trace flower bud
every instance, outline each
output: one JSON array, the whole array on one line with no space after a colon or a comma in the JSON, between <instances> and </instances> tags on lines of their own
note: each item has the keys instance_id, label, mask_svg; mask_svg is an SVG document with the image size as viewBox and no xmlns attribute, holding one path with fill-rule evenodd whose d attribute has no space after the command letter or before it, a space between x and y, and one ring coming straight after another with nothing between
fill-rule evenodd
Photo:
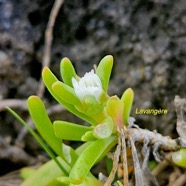
<instances>
[{"instance_id":1,"label":"flower bud","mask_svg":"<svg viewBox=\"0 0 186 186\"><path fill-rule=\"evenodd\" d=\"M78 80L77 80L74 78L72 78L72 82L74 89L75 93L80 100L83 101L84 97L88 95L91 95L95 97L98 102L100 97L103 92L101 81L97 75L95 74L93 70L89 71L91 72L85 74L84 77L83 77Z\"/></svg>"}]
</instances>

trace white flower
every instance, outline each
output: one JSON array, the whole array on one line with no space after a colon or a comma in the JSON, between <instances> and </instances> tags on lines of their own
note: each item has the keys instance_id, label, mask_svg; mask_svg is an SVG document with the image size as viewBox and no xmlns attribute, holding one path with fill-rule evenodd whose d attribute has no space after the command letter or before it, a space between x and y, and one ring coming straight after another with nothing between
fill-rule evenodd
<instances>
[{"instance_id":1,"label":"white flower","mask_svg":"<svg viewBox=\"0 0 186 186\"><path fill-rule=\"evenodd\" d=\"M80 100L83 100L86 95L91 95L95 97L97 101L99 100L100 96L102 93L103 92L102 85L100 78L95 74L93 68L89 73L85 73L85 75L78 81L74 78L72 78L72 82L74 89L75 93Z\"/></svg>"}]
</instances>

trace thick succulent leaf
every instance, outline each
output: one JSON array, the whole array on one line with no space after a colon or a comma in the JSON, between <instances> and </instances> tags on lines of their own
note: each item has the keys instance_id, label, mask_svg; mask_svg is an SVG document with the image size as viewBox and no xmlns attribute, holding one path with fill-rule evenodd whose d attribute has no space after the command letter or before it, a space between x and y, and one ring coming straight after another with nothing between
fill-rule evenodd
<instances>
[{"instance_id":1,"label":"thick succulent leaf","mask_svg":"<svg viewBox=\"0 0 186 186\"><path fill-rule=\"evenodd\" d=\"M29 177L33 175L36 170L30 167L25 167L21 169L20 173L20 177L24 180L28 179Z\"/></svg>"},{"instance_id":2,"label":"thick succulent leaf","mask_svg":"<svg viewBox=\"0 0 186 186\"><path fill-rule=\"evenodd\" d=\"M106 108L107 114L111 117L112 117L113 120L116 125L120 127L118 128L123 128L123 120L122 122L123 115L124 105L120 99L116 96L112 96L112 98L111 96L107 102Z\"/></svg>"},{"instance_id":3,"label":"thick succulent leaf","mask_svg":"<svg viewBox=\"0 0 186 186\"><path fill-rule=\"evenodd\" d=\"M92 141L88 141L84 143L75 150L76 154L79 156L86 148L92 144Z\"/></svg>"},{"instance_id":4,"label":"thick succulent leaf","mask_svg":"<svg viewBox=\"0 0 186 186\"><path fill-rule=\"evenodd\" d=\"M76 109L75 109L74 105L68 103L63 100L58 96L55 93L52 88L52 86L55 82L59 81L58 80L55 76L50 70L49 68L45 67L43 70L42 75L43 81L45 84L45 85L53 97L62 105L68 110L75 115L84 120L92 124L96 123L95 122L94 119L80 112Z\"/></svg>"},{"instance_id":5,"label":"thick succulent leaf","mask_svg":"<svg viewBox=\"0 0 186 186\"><path fill-rule=\"evenodd\" d=\"M42 101L36 96L31 96L28 100L28 107L31 115L35 123L37 129L42 136L51 148L60 156L69 163L72 164L76 159L76 155L73 149L72 148L63 144L61 139L57 137L56 138L54 127L53 129L53 125L50 120L47 114L46 110Z\"/></svg>"},{"instance_id":6,"label":"thick succulent leaf","mask_svg":"<svg viewBox=\"0 0 186 186\"><path fill-rule=\"evenodd\" d=\"M58 138L62 139L69 140L81 141L81 137L88 131L92 130L92 128L76 124L70 122L62 121L54 121L54 127L53 125L55 133L55 134Z\"/></svg>"},{"instance_id":7,"label":"thick succulent leaf","mask_svg":"<svg viewBox=\"0 0 186 186\"><path fill-rule=\"evenodd\" d=\"M32 186L36 185L41 186L66 186L56 180L58 176L65 176L65 175L53 160L51 160L43 165L38 169L27 179L20 185L23 186ZM70 172L71 168L59 157L57 159L65 169L69 172Z\"/></svg>"},{"instance_id":8,"label":"thick succulent leaf","mask_svg":"<svg viewBox=\"0 0 186 186\"><path fill-rule=\"evenodd\" d=\"M102 87L105 92L107 92L109 82L112 69L113 65L113 57L110 55L108 55L104 57L100 62L96 70L96 73L99 77L102 83Z\"/></svg>"},{"instance_id":9,"label":"thick succulent leaf","mask_svg":"<svg viewBox=\"0 0 186 186\"><path fill-rule=\"evenodd\" d=\"M112 117L108 117L104 122L104 123L98 125L94 128L93 133L94 136L99 139L107 138L108 137L112 134L113 130L113 122L111 118Z\"/></svg>"},{"instance_id":10,"label":"thick succulent leaf","mask_svg":"<svg viewBox=\"0 0 186 186\"><path fill-rule=\"evenodd\" d=\"M72 82L72 78L74 78L72 77L77 78L77 75L73 66L71 62L68 58L63 58L60 64L60 70L63 81L63 82L71 87L73 87Z\"/></svg>"},{"instance_id":11,"label":"thick succulent leaf","mask_svg":"<svg viewBox=\"0 0 186 186\"><path fill-rule=\"evenodd\" d=\"M55 94L59 97L66 102L70 104L76 105L81 103L79 99L76 95L74 91L74 89L67 85L59 81L55 82L52 86L52 88Z\"/></svg>"},{"instance_id":12,"label":"thick succulent leaf","mask_svg":"<svg viewBox=\"0 0 186 186\"><path fill-rule=\"evenodd\" d=\"M85 179L85 178L92 167L100 158L101 157L107 153L114 144L115 146L116 140L116 136L111 136L111 137L104 139L99 139L91 143L81 154L74 165L70 173L69 177L72 184L81 184Z\"/></svg>"},{"instance_id":13,"label":"thick succulent leaf","mask_svg":"<svg viewBox=\"0 0 186 186\"><path fill-rule=\"evenodd\" d=\"M94 138L93 131L89 131L87 132L82 136L81 140L84 141L94 141L98 139L95 137Z\"/></svg>"},{"instance_id":14,"label":"thick succulent leaf","mask_svg":"<svg viewBox=\"0 0 186 186\"><path fill-rule=\"evenodd\" d=\"M13 116L19 120L21 124L22 124L27 128L30 133L38 142L48 154L54 161L59 168L60 168L62 172L67 175L68 174L67 171L60 163L54 154L48 146L43 140L29 125L16 113L11 109L8 106L7 109Z\"/></svg>"},{"instance_id":15,"label":"thick succulent leaf","mask_svg":"<svg viewBox=\"0 0 186 186\"><path fill-rule=\"evenodd\" d=\"M121 99L124 104L123 119L124 124L127 126L128 126L128 119L130 115L133 102L134 97L134 93L132 89L130 88L128 88L123 94L121 98Z\"/></svg>"},{"instance_id":16,"label":"thick succulent leaf","mask_svg":"<svg viewBox=\"0 0 186 186\"><path fill-rule=\"evenodd\" d=\"M117 183L119 186L123 186L123 185L118 179Z\"/></svg>"},{"instance_id":17,"label":"thick succulent leaf","mask_svg":"<svg viewBox=\"0 0 186 186\"><path fill-rule=\"evenodd\" d=\"M37 129L43 138L49 145L58 155L63 157L62 148L62 141L58 138L55 135L54 131L53 126L48 116L44 105L40 98L36 96L32 96L28 98L28 108L34 122Z\"/></svg>"},{"instance_id":18,"label":"thick succulent leaf","mask_svg":"<svg viewBox=\"0 0 186 186\"><path fill-rule=\"evenodd\" d=\"M50 160L50 161L41 166L40 168L36 170L23 182L21 186L32 186L36 185L43 186L66 186L66 185L58 181L58 178L63 176L64 177L66 176L59 168L56 163L52 160ZM89 146L93 143L91 142L87 142L85 143L79 147L78 148L75 152L79 155ZM60 163L67 171L69 173L71 169L71 167L63 160L59 157L57 157L57 159ZM92 173L88 173L88 179L92 180L93 179L97 185L96 184L92 186L102 186L101 181L100 183L97 179L97 182L93 175L90 174Z\"/></svg>"},{"instance_id":19,"label":"thick succulent leaf","mask_svg":"<svg viewBox=\"0 0 186 186\"><path fill-rule=\"evenodd\" d=\"M172 155L172 159L175 164L181 167L186 168L186 148L184 148L180 149L180 150L173 153Z\"/></svg>"},{"instance_id":20,"label":"thick succulent leaf","mask_svg":"<svg viewBox=\"0 0 186 186\"><path fill-rule=\"evenodd\" d=\"M96 115L101 114L99 113L103 112L103 104L100 104L100 103L96 101L95 97L92 95L86 95L83 100L84 113L87 113L85 114L93 117L96 117Z\"/></svg>"},{"instance_id":21,"label":"thick succulent leaf","mask_svg":"<svg viewBox=\"0 0 186 186\"><path fill-rule=\"evenodd\" d=\"M85 181L80 184L77 185L79 186L102 186L105 184L90 174L87 176L86 175ZM61 182L67 184L65 185L74 186L78 186L75 184L70 183L70 181L69 177L60 177L56 180L59 180Z\"/></svg>"},{"instance_id":22,"label":"thick succulent leaf","mask_svg":"<svg viewBox=\"0 0 186 186\"><path fill-rule=\"evenodd\" d=\"M77 159L77 154L74 149L70 146L65 144L63 144L62 147L64 158L65 161L69 163L69 165L73 166L73 165Z\"/></svg>"}]
</instances>

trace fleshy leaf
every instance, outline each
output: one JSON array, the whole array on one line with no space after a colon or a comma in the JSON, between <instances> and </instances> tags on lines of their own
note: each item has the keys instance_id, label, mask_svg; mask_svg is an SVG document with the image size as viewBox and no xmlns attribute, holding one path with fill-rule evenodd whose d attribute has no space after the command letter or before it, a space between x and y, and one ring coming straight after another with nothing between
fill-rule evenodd
<instances>
[{"instance_id":1,"label":"fleshy leaf","mask_svg":"<svg viewBox=\"0 0 186 186\"><path fill-rule=\"evenodd\" d=\"M85 97L83 101L83 105L85 109L85 113L90 116L96 115L103 111L103 105L97 102L94 96L90 95L89 95L85 96Z\"/></svg>"},{"instance_id":2,"label":"fleshy leaf","mask_svg":"<svg viewBox=\"0 0 186 186\"><path fill-rule=\"evenodd\" d=\"M21 169L21 173L20 176L23 180L25 180L32 176L36 170L30 167L25 167Z\"/></svg>"},{"instance_id":3,"label":"fleshy leaf","mask_svg":"<svg viewBox=\"0 0 186 186\"><path fill-rule=\"evenodd\" d=\"M122 122L123 114L124 104L122 102L117 96L112 96L112 98L111 96L107 102L106 108L107 112L108 115L111 116L115 124L121 128L123 128L123 120Z\"/></svg>"},{"instance_id":4,"label":"fleshy leaf","mask_svg":"<svg viewBox=\"0 0 186 186\"><path fill-rule=\"evenodd\" d=\"M48 116L44 105L40 98L36 96L32 96L28 98L28 105L29 111L31 115L37 129L41 135L45 140L58 155L63 157L62 150L62 141L58 138L55 136L53 126Z\"/></svg>"},{"instance_id":5,"label":"fleshy leaf","mask_svg":"<svg viewBox=\"0 0 186 186\"><path fill-rule=\"evenodd\" d=\"M108 55L104 57L100 62L96 70L96 73L99 77L102 83L102 87L105 92L107 92L109 81L111 73L111 72L113 65L113 57L110 55Z\"/></svg>"},{"instance_id":6,"label":"fleshy leaf","mask_svg":"<svg viewBox=\"0 0 186 186\"><path fill-rule=\"evenodd\" d=\"M118 179L117 183L119 186L123 186L123 185Z\"/></svg>"},{"instance_id":7,"label":"fleshy leaf","mask_svg":"<svg viewBox=\"0 0 186 186\"><path fill-rule=\"evenodd\" d=\"M73 87L72 84L72 79L73 77L76 78L78 77L73 66L71 62L68 58L64 57L66 58L63 58L60 64L60 70L62 78L65 84L70 85L68 86Z\"/></svg>"},{"instance_id":8,"label":"fleshy leaf","mask_svg":"<svg viewBox=\"0 0 186 186\"><path fill-rule=\"evenodd\" d=\"M54 121L54 127L53 125L55 133L55 134L58 138L62 139L69 140L81 141L81 137L88 131L93 130L89 127L88 127L72 123L64 121Z\"/></svg>"},{"instance_id":9,"label":"fleshy leaf","mask_svg":"<svg viewBox=\"0 0 186 186\"><path fill-rule=\"evenodd\" d=\"M79 156L86 148L92 144L92 141L88 141L84 143L75 150L76 154Z\"/></svg>"},{"instance_id":10,"label":"fleshy leaf","mask_svg":"<svg viewBox=\"0 0 186 186\"><path fill-rule=\"evenodd\" d=\"M68 162L72 167L73 165L77 159L77 155L73 148L65 144L62 145L63 154L65 158L66 162Z\"/></svg>"},{"instance_id":11,"label":"fleshy leaf","mask_svg":"<svg viewBox=\"0 0 186 186\"><path fill-rule=\"evenodd\" d=\"M81 154L74 165L70 173L69 177L71 181L72 184L81 184L85 179L85 178L92 167L98 160L101 157L107 153L114 144L115 146L116 140L116 136L111 136L111 137L104 139L99 139L95 141L91 142L93 143L87 147Z\"/></svg>"},{"instance_id":12,"label":"fleshy leaf","mask_svg":"<svg viewBox=\"0 0 186 186\"><path fill-rule=\"evenodd\" d=\"M62 183L65 183L66 185L73 186L103 186L104 184L104 183L100 181L93 176L92 175L88 175L82 183L77 185L75 184L70 183L70 181L69 177L65 177L64 176L62 177L58 177L60 178L56 179Z\"/></svg>"},{"instance_id":13,"label":"fleshy leaf","mask_svg":"<svg viewBox=\"0 0 186 186\"><path fill-rule=\"evenodd\" d=\"M13 116L19 120L21 124L22 124L27 128L30 133L38 142L48 154L54 161L56 164L61 170L65 175L67 175L67 171L61 164L53 153L50 149L36 132L26 123L24 121L19 115L14 112L11 108L7 107L7 109Z\"/></svg>"},{"instance_id":14,"label":"fleshy leaf","mask_svg":"<svg viewBox=\"0 0 186 186\"><path fill-rule=\"evenodd\" d=\"M70 104L72 104L77 105L75 104L80 104L80 101L76 95L74 91L74 89L67 85L59 81L55 82L52 86L52 88L55 94L59 97L66 102Z\"/></svg>"},{"instance_id":15,"label":"fleshy leaf","mask_svg":"<svg viewBox=\"0 0 186 186\"><path fill-rule=\"evenodd\" d=\"M181 148L180 150L173 153L172 155L172 159L175 164L181 167L186 168L186 148Z\"/></svg>"},{"instance_id":16,"label":"fleshy leaf","mask_svg":"<svg viewBox=\"0 0 186 186\"><path fill-rule=\"evenodd\" d=\"M98 125L94 128L93 133L93 134L96 138L101 139L109 137L112 133L113 129L113 122L111 118L112 117L108 117L104 122L104 123Z\"/></svg>"},{"instance_id":17,"label":"fleshy leaf","mask_svg":"<svg viewBox=\"0 0 186 186\"><path fill-rule=\"evenodd\" d=\"M127 126L128 126L128 119L130 115L133 102L134 97L134 93L132 89L130 88L128 88L123 94L121 98L121 99L124 104L123 119L124 124Z\"/></svg>"},{"instance_id":18,"label":"fleshy leaf","mask_svg":"<svg viewBox=\"0 0 186 186\"><path fill-rule=\"evenodd\" d=\"M21 186L36 186L34 185L43 186L66 186L56 180L58 176L65 176L65 175L61 170L55 163L53 160L50 160L50 161L46 163L43 165L32 174L32 176L31 176L22 183ZM67 171L68 172L70 172L71 168L66 164L64 160L62 160L59 156L57 159L60 163Z\"/></svg>"},{"instance_id":19,"label":"fleshy leaf","mask_svg":"<svg viewBox=\"0 0 186 186\"><path fill-rule=\"evenodd\" d=\"M84 141L94 141L97 139L93 136L93 132L91 131L86 132L82 137L81 140Z\"/></svg>"},{"instance_id":20,"label":"fleshy leaf","mask_svg":"<svg viewBox=\"0 0 186 186\"><path fill-rule=\"evenodd\" d=\"M53 97L62 105L68 110L75 115L84 120L92 124L96 123L95 122L94 119L80 112L76 109L75 109L74 105L68 103L63 100L58 96L55 93L52 88L52 86L55 82L59 81L58 80L55 76L50 70L48 67L45 67L42 72L42 75L43 81L45 84L45 85Z\"/></svg>"}]
</instances>

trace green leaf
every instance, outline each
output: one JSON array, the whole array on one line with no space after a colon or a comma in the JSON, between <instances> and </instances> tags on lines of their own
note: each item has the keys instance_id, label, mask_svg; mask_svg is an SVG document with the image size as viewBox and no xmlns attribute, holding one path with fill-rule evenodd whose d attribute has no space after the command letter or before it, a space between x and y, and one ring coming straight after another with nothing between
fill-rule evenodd
<instances>
[{"instance_id":1,"label":"green leaf","mask_svg":"<svg viewBox=\"0 0 186 186\"><path fill-rule=\"evenodd\" d=\"M62 146L63 153L66 161L67 163L68 161L69 165L73 166L73 165L77 159L77 154L73 148L68 145L64 144Z\"/></svg>"},{"instance_id":2,"label":"green leaf","mask_svg":"<svg viewBox=\"0 0 186 186\"><path fill-rule=\"evenodd\" d=\"M76 160L76 156L74 150L70 147L68 147L69 149L68 159L67 156L67 146L63 147L64 143L63 145L62 140L56 137L53 125L50 120L48 116L45 108L44 105L40 99L36 96L30 96L28 100L28 107L31 115L33 119L37 129L41 135L53 150L60 156L69 163L71 164ZM64 152L64 148L66 147L66 149ZM70 158L70 162L69 160Z\"/></svg>"},{"instance_id":3,"label":"green leaf","mask_svg":"<svg viewBox=\"0 0 186 186\"><path fill-rule=\"evenodd\" d=\"M85 179L85 178L94 164L109 151L112 146L115 145L117 137L115 136L111 136L111 137L104 139L99 139L95 141L92 142L81 154L74 165L70 173L69 177L71 181L72 184L81 184Z\"/></svg>"},{"instance_id":4,"label":"green leaf","mask_svg":"<svg viewBox=\"0 0 186 186\"><path fill-rule=\"evenodd\" d=\"M117 182L119 186L123 186L123 184L118 180Z\"/></svg>"},{"instance_id":5,"label":"green leaf","mask_svg":"<svg viewBox=\"0 0 186 186\"><path fill-rule=\"evenodd\" d=\"M73 87L72 82L72 78L74 78L72 77L77 78L77 75L73 66L71 62L68 58L63 58L60 64L60 70L62 78L65 84L70 85L68 86Z\"/></svg>"},{"instance_id":6,"label":"green leaf","mask_svg":"<svg viewBox=\"0 0 186 186\"><path fill-rule=\"evenodd\" d=\"M92 118L80 112L76 109L75 109L74 105L72 105L68 103L63 100L58 96L55 93L52 88L52 86L55 82L59 81L58 80L55 76L50 70L48 67L45 67L43 70L42 75L43 81L45 84L45 85L53 97L62 105L68 110L75 115L84 120L92 124L96 123L94 122L96 121Z\"/></svg>"},{"instance_id":7,"label":"green leaf","mask_svg":"<svg viewBox=\"0 0 186 186\"><path fill-rule=\"evenodd\" d=\"M93 131L89 131L87 132L82 136L81 140L84 141L94 141L98 139L93 135Z\"/></svg>"},{"instance_id":8,"label":"green leaf","mask_svg":"<svg viewBox=\"0 0 186 186\"><path fill-rule=\"evenodd\" d=\"M104 122L105 123L102 123L96 126L93 131L93 134L96 138L101 139L109 137L112 133L113 129L113 122L111 118L112 117L108 117Z\"/></svg>"},{"instance_id":9,"label":"green leaf","mask_svg":"<svg viewBox=\"0 0 186 186\"><path fill-rule=\"evenodd\" d=\"M80 184L77 185L79 186L104 186L104 183L99 180L90 174L87 176L86 175L85 181ZM61 182L67 184L65 185L74 186L78 186L75 184L70 183L70 181L69 177L65 177L61 176L63 177L59 177L57 180Z\"/></svg>"},{"instance_id":10,"label":"green leaf","mask_svg":"<svg viewBox=\"0 0 186 186\"><path fill-rule=\"evenodd\" d=\"M6 107L9 112L16 118L20 121L20 123L24 125L29 131L32 136L36 139L43 148L55 162L56 164L62 172L66 175L67 175L67 171L60 163L56 157L46 144L44 142L34 131L27 123L25 123L23 119L10 108L8 107Z\"/></svg>"},{"instance_id":11,"label":"green leaf","mask_svg":"<svg viewBox=\"0 0 186 186\"><path fill-rule=\"evenodd\" d=\"M50 146L59 156L64 157L62 151L62 141L58 138L55 135L54 131L53 126L48 116L44 105L40 98L36 96L30 96L28 99L28 106L30 114L34 122L37 129L41 135L44 139Z\"/></svg>"},{"instance_id":12,"label":"green leaf","mask_svg":"<svg viewBox=\"0 0 186 186\"><path fill-rule=\"evenodd\" d=\"M27 179L20 185L23 186L36 186L34 185L43 186L65 186L65 185L57 181L57 177L61 176L65 176L66 174L63 173L60 169L55 163L53 160L50 160L50 161L46 163L39 168ZM71 168L66 164L64 160L62 160L59 156L57 159L60 163L65 169L68 172L70 172Z\"/></svg>"},{"instance_id":13,"label":"green leaf","mask_svg":"<svg viewBox=\"0 0 186 186\"><path fill-rule=\"evenodd\" d=\"M102 112L103 112L104 105L98 102L97 102L96 98L92 95L86 95L83 100L82 103L84 109L83 112L87 114L85 115L94 116L100 114Z\"/></svg>"},{"instance_id":14,"label":"green leaf","mask_svg":"<svg viewBox=\"0 0 186 186\"><path fill-rule=\"evenodd\" d=\"M52 86L52 88L55 94L59 97L66 102L70 104L72 104L76 105L81 103L79 99L76 95L74 91L74 89L67 85L59 81L55 82Z\"/></svg>"},{"instance_id":15,"label":"green leaf","mask_svg":"<svg viewBox=\"0 0 186 186\"><path fill-rule=\"evenodd\" d=\"M96 73L99 77L102 83L102 87L105 92L107 92L109 81L113 65L113 57L110 55L108 55L104 57L100 62L96 70Z\"/></svg>"},{"instance_id":16,"label":"green leaf","mask_svg":"<svg viewBox=\"0 0 186 186\"><path fill-rule=\"evenodd\" d=\"M130 115L133 102L134 97L134 93L132 89L130 88L128 88L123 94L121 98L121 99L124 104L123 120L124 123L127 127L128 125L128 119Z\"/></svg>"},{"instance_id":17,"label":"green leaf","mask_svg":"<svg viewBox=\"0 0 186 186\"><path fill-rule=\"evenodd\" d=\"M30 167L25 167L21 169L21 173L20 176L23 180L25 180L32 176L36 170Z\"/></svg>"},{"instance_id":18,"label":"green leaf","mask_svg":"<svg viewBox=\"0 0 186 186\"><path fill-rule=\"evenodd\" d=\"M158 164L155 160L151 160L150 162L149 160L148 166L150 170L153 170Z\"/></svg>"},{"instance_id":19,"label":"green leaf","mask_svg":"<svg viewBox=\"0 0 186 186\"><path fill-rule=\"evenodd\" d=\"M172 155L172 159L175 164L181 167L186 168L186 148L181 148L180 150L173 153Z\"/></svg>"},{"instance_id":20,"label":"green leaf","mask_svg":"<svg viewBox=\"0 0 186 186\"><path fill-rule=\"evenodd\" d=\"M64 177L66 176L59 168L52 159L50 161L41 166L41 167L33 172L33 174L28 177L27 180L24 181L21 186L32 186L36 185L43 186L66 186L66 185L58 181L58 177L59 178L63 176ZM90 179L90 182L89 184L86 185L91 186L91 181L95 180L94 181L95 185L92 186L100 186L104 185L92 175L90 174L92 173L88 173L88 178L85 179ZM78 147L75 152L80 155L92 142L87 142ZM66 164L59 156L57 159L59 162L67 171L69 173L71 169L71 167ZM23 171L24 173L24 170Z\"/></svg>"},{"instance_id":21,"label":"green leaf","mask_svg":"<svg viewBox=\"0 0 186 186\"><path fill-rule=\"evenodd\" d=\"M88 131L92 130L92 128L76 124L70 122L62 121L54 121L54 127L53 125L55 133L55 134L58 138L62 139L69 140L81 141L81 137Z\"/></svg>"},{"instance_id":22,"label":"green leaf","mask_svg":"<svg viewBox=\"0 0 186 186\"><path fill-rule=\"evenodd\" d=\"M106 107L107 114L111 117L112 117L113 121L117 127L118 126L119 128L123 128L123 120L122 122L123 115L124 105L122 101L116 96L113 96L109 98L107 102ZM117 130L116 128L115 130Z\"/></svg>"}]
</instances>

